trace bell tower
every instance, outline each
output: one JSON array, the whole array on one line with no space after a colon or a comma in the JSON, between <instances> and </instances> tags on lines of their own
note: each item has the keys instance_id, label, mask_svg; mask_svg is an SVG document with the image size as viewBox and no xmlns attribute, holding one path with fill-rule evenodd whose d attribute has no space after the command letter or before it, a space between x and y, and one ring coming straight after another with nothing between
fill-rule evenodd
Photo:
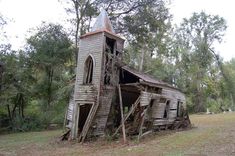
<instances>
[{"instance_id":1,"label":"bell tower","mask_svg":"<svg viewBox=\"0 0 235 156\"><path fill-rule=\"evenodd\" d=\"M119 82L119 63L121 62L122 58L124 39L116 35L112 25L105 10L102 10L100 14L97 18L95 23L91 31L84 35L80 37L79 50L78 56L74 97L73 101L74 103L72 115L72 119L71 134L72 139L78 139L78 141L84 141L87 135L94 135L96 136L104 134L105 129L107 125L107 121L110 111L116 89Z\"/></svg>"}]
</instances>

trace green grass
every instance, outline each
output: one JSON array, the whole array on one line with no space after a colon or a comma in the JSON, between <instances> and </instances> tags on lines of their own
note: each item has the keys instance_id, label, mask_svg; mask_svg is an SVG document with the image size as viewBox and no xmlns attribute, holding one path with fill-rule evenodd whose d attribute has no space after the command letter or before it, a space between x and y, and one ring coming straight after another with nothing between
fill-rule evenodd
<instances>
[{"instance_id":1,"label":"green grass","mask_svg":"<svg viewBox=\"0 0 235 156\"><path fill-rule=\"evenodd\" d=\"M124 155L135 156L142 155L146 156L157 155L173 156L190 155L235 155L235 113L228 113L226 114L204 115L191 115L190 118L195 128L185 131L174 132L170 131L158 133L145 138L139 142L135 140L129 140L128 145L123 145L121 139L118 141L99 141L82 144L68 142L58 143L56 141L61 134L61 130L53 131L35 132L19 133L4 135L0 135L0 154L11 155L101 155L99 156L108 155Z\"/></svg>"},{"instance_id":2,"label":"green grass","mask_svg":"<svg viewBox=\"0 0 235 156\"><path fill-rule=\"evenodd\" d=\"M60 135L61 134L61 130L55 130L57 131L52 131L34 132L16 133L1 135L0 136L0 151L16 151L21 148L28 145L33 144L37 146L41 146L45 145L45 146L49 144L50 142L50 141L54 140L55 137Z\"/></svg>"}]
</instances>

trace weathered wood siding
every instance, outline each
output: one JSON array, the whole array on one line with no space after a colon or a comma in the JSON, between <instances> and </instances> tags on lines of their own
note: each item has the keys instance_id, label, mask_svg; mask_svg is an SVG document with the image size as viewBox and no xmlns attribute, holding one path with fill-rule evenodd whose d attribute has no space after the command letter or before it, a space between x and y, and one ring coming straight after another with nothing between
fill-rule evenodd
<instances>
[{"instance_id":1,"label":"weathered wood siding","mask_svg":"<svg viewBox=\"0 0 235 156\"><path fill-rule=\"evenodd\" d=\"M76 135L77 127L77 118L78 110L76 106L77 106L78 102L79 104L92 102L97 105L97 99L99 95L100 85L101 70L102 64L103 46L104 44L104 37L103 33L98 33L91 36L88 36L81 39L79 45L79 50L77 64L76 79L75 83L74 100L73 112L72 125L72 138L74 138L78 135ZM93 61L93 67L92 84L90 85L84 85L83 83L84 73L85 63L87 59L90 55L91 56Z\"/></svg>"},{"instance_id":2,"label":"weathered wood siding","mask_svg":"<svg viewBox=\"0 0 235 156\"><path fill-rule=\"evenodd\" d=\"M177 100L175 101L179 100L185 104L183 106L185 107L186 106L185 103L185 95L176 89L170 88L163 88L162 91L162 95L166 96L173 100L173 101ZM177 101L176 103L173 103L177 105ZM171 106L174 107L176 106Z\"/></svg>"},{"instance_id":3,"label":"weathered wood siding","mask_svg":"<svg viewBox=\"0 0 235 156\"><path fill-rule=\"evenodd\" d=\"M99 107L96 114L95 119L92 125L95 125L92 127L96 127L93 129L92 128L90 134L95 135L103 135L106 127L108 117L111 107L112 102L115 97L114 96L115 91L115 87L108 87L110 88L103 89L102 95L100 97L100 102Z\"/></svg>"},{"instance_id":4,"label":"weathered wood siding","mask_svg":"<svg viewBox=\"0 0 235 156\"><path fill-rule=\"evenodd\" d=\"M93 121L89 130L88 135L103 135L104 133L113 98L115 94L115 87L108 86L104 87L104 71L105 65L104 58L105 37L106 33L99 33L94 35L85 37L81 39L80 43L80 47L78 55L77 73L76 78L75 90L74 99L75 103L85 103L94 102L94 105L99 104L98 108ZM84 85L83 82L85 64L86 60L90 55L94 61L93 72L92 85ZM120 43L124 44L122 40L118 40L119 46L119 53L122 49ZM110 34L109 37L113 37Z\"/></svg>"},{"instance_id":5,"label":"weathered wood siding","mask_svg":"<svg viewBox=\"0 0 235 156\"><path fill-rule=\"evenodd\" d=\"M156 126L166 125L174 123L173 122L173 120L167 119L157 119L153 121L153 125Z\"/></svg>"},{"instance_id":6,"label":"weathered wood siding","mask_svg":"<svg viewBox=\"0 0 235 156\"><path fill-rule=\"evenodd\" d=\"M140 106L145 106L149 105L151 100L152 94L144 91L141 91L140 100Z\"/></svg>"},{"instance_id":7,"label":"weathered wood siding","mask_svg":"<svg viewBox=\"0 0 235 156\"><path fill-rule=\"evenodd\" d=\"M102 63L101 59L102 60L103 45L104 40L103 33L99 33L91 36L86 37L81 39L79 45L80 45L79 49L78 58L76 77L75 90L75 99L78 99L79 97L79 89L80 87L83 83L84 72L85 62L89 55L93 58L93 74L92 83L94 86L94 88L98 89L100 85L101 69Z\"/></svg>"},{"instance_id":8,"label":"weathered wood siding","mask_svg":"<svg viewBox=\"0 0 235 156\"><path fill-rule=\"evenodd\" d=\"M67 113L67 120L72 121L73 110L74 106L74 99L70 99L68 108Z\"/></svg>"},{"instance_id":9,"label":"weathered wood siding","mask_svg":"<svg viewBox=\"0 0 235 156\"><path fill-rule=\"evenodd\" d=\"M163 88L162 93L162 95L168 96L170 99L170 109L168 115L169 120L175 120L175 119L177 116L177 106L178 102L182 102L183 103L183 107L186 108L185 95L179 91L175 89L169 88Z\"/></svg>"},{"instance_id":10,"label":"weathered wood siding","mask_svg":"<svg viewBox=\"0 0 235 156\"><path fill-rule=\"evenodd\" d=\"M93 85L79 85L79 89L78 87L75 92L76 97L74 99L75 101L83 103L86 102L95 102L97 98L97 88Z\"/></svg>"},{"instance_id":11,"label":"weathered wood siding","mask_svg":"<svg viewBox=\"0 0 235 156\"><path fill-rule=\"evenodd\" d=\"M166 103L161 103L157 101L159 100L154 100L152 107L152 118L156 119L160 119L163 118L165 109Z\"/></svg>"},{"instance_id":12,"label":"weathered wood siding","mask_svg":"<svg viewBox=\"0 0 235 156\"><path fill-rule=\"evenodd\" d=\"M162 93L160 94L146 92L142 91L141 94L141 106L144 106L149 104L151 100L153 100L152 105L150 108L152 110L150 110L148 115L151 116L152 119L154 119L154 124L156 125L166 123L170 123L176 119L177 115L177 106L178 102L182 102L182 103L185 109L186 105L185 100L185 95L176 89L165 87L166 88L162 88ZM169 106L168 113L166 118L164 118L165 108L166 110L166 105L167 101L169 102Z\"/></svg>"}]
</instances>

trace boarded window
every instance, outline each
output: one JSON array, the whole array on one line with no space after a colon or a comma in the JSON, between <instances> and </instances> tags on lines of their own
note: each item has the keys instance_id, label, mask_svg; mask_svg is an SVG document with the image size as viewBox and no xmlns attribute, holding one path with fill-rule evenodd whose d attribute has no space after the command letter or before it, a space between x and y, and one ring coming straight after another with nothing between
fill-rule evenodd
<instances>
[{"instance_id":1,"label":"boarded window","mask_svg":"<svg viewBox=\"0 0 235 156\"><path fill-rule=\"evenodd\" d=\"M93 60L91 56L89 56L85 62L84 75L83 83L86 84L92 84L93 70Z\"/></svg>"}]
</instances>

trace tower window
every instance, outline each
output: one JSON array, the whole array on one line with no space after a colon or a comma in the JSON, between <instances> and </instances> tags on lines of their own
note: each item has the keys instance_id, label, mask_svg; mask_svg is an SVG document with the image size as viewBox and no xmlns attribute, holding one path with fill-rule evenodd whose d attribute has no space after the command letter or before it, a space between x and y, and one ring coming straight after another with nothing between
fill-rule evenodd
<instances>
[{"instance_id":1,"label":"tower window","mask_svg":"<svg viewBox=\"0 0 235 156\"><path fill-rule=\"evenodd\" d=\"M91 56L88 56L87 60L85 61L84 76L83 83L86 84L92 84L93 70L93 60Z\"/></svg>"}]
</instances>

